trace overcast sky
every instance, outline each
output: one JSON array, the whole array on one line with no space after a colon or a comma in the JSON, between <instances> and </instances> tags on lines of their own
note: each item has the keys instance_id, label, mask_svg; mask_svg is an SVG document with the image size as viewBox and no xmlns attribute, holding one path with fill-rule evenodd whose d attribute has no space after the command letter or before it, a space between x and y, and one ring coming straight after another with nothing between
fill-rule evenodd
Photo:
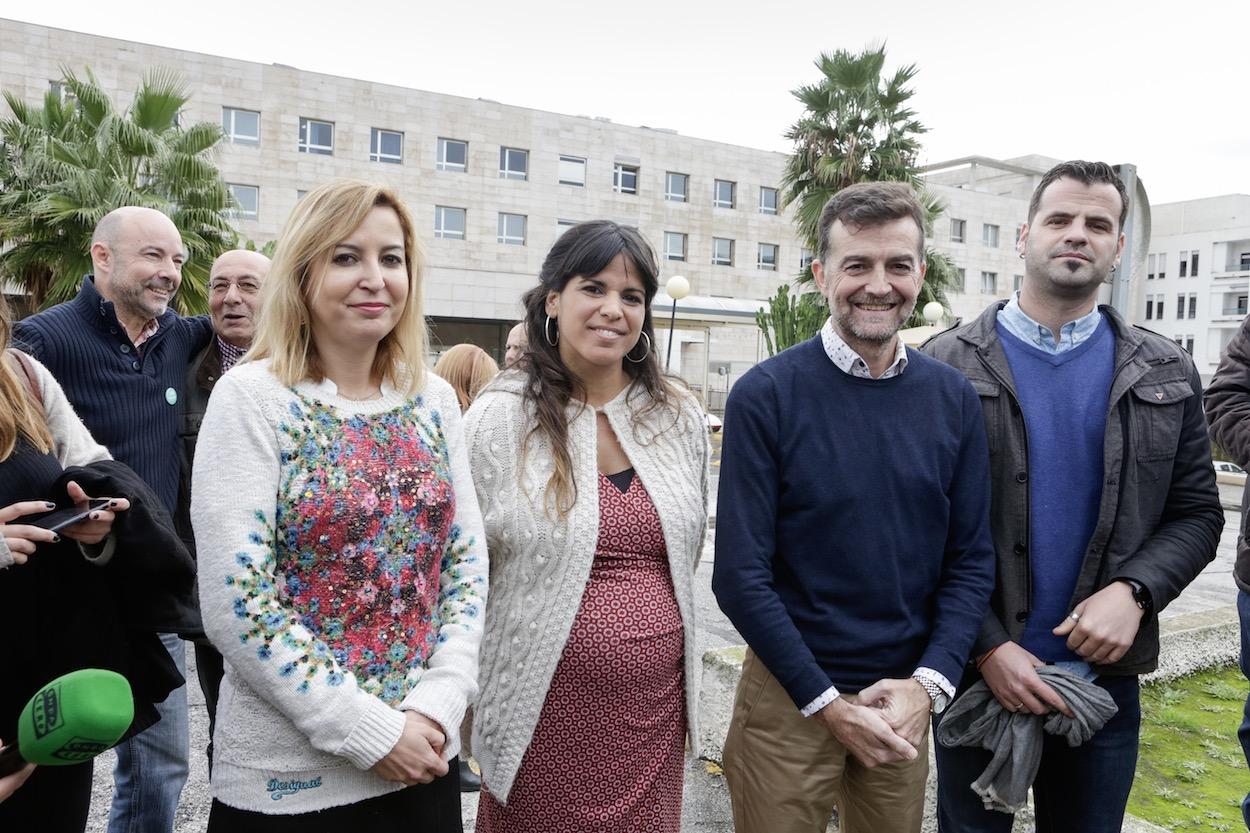
<instances>
[{"instance_id":1,"label":"overcast sky","mask_svg":"<svg viewBox=\"0 0 1250 833\"><path fill-rule=\"evenodd\" d=\"M1002 158L1029 154L1135 163L1153 203L1250 191L1250 6L1245 0L1148 3L1117 0L1054 0L1030 5L978 0L905 0L850 3L784 0L634 0L629 2L514 0L422 0L416 3L305 0L301 3L223 0L197 5L111 0L61 0L55 3L0 0L0 16L148 43L383 82L565 113L610 117L614 122L676 129L681 134L788 152L783 133L801 112L789 91L818 77L812 62L822 50L857 49L884 39L890 67L917 63L915 109L927 127L923 163L976 154Z\"/></svg>"}]
</instances>

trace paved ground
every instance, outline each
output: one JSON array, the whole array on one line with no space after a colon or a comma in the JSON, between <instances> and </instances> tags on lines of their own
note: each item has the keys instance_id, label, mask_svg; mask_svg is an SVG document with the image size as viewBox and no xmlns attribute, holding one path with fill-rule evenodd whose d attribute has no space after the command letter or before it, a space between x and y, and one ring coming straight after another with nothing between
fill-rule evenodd
<instances>
[{"instance_id":1,"label":"paved ground","mask_svg":"<svg viewBox=\"0 0 1250 833\"><path fill-rule=\"evenodd\" d=\"M728 798L723 778L707 763L695 760L687 763L682 833L731 833L732 827ZM1235 604L1236 590L1231 577L1239 518L1239 512L1229 510L1217 558L1199 578L1162 614L1163 618ZM207 720L202 695L191 671L189 687L192 757L191 777L180 802L176 833L198 833L205 829L208 809L207 774L203 752L207 739ZM714 530L708 538L696 576L696 603L699 617L698 652L741 642L736 632L717 607L710 586L713 560ZM87 829L93 833L104 833L106 825L113 756L107 753L97 761L91 820ZM476 795L465 795L462 806L466 830L471 830L476 809ZM1222 497L1227 507L1239 505L1241 490L1222 486Z\"/></svg>"}]
</instances>

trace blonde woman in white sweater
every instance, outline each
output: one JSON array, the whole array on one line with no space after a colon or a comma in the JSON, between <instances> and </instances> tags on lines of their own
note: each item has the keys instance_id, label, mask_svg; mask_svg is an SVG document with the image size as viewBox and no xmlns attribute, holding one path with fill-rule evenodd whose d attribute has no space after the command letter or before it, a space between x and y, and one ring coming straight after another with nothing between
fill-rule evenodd
<instances>
[{"instance_id":1,"label":"blonde woman in white sweater","mask_svg":"<svg viewBox=\"0 0 1250 833\"><path fill-rule=\"evenodd\" d=\"M636 230L603 220L574 226L559 239L544 262L539 285L525 295L528 358L481 393L467 415L470 452L491 555L491 587L473 742L484 780L477 822L478 833L678 831L686 735L694 736L695 670L692 578L705 532L708 442L701 409L693 396L664 379L654 353L650 303L658 288L658 272L652 250Z\"/></svg>"},{"instance_id":2,"label":"blonde woman in white sweater","mask_svg":"<svg viewBox=\"0 0 1250 833\"><path fill-rule=\"evenodd\" d=\"M209 831L235 833L291 831L460 831L458 780L453 771L461 718L476 692L477 654L485 597L486 551L456 396L447 383L424 371L425 332L420 306L421 257L408 210L389 188L346 180L329 183L304 196L289 219L269 274L257 338L249 355L216 384L200 433L194 469L192 514L199 553L200 596L206 632L227 661L217 719Z\"/></svg>"}]
</instances>

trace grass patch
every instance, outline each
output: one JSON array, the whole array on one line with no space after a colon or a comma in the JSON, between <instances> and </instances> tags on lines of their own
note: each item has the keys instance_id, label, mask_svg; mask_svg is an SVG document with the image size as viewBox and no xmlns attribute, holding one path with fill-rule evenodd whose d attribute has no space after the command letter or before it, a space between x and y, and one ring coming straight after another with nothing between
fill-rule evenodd
<instances>
[{"instance_id":1,"label":"grass patch","mask_svg":"<svg viewBox=\"0 0 1250 833\"><path fill-rule=\"evenodd\" d=\"M1250 786L1250 778L1237 736L1248 684L1235 666L1204 672L1163 684L1143 687L1141 744L1135 782L1128 806L1129 813L1175 831L1237 831L1244 827L1239 804Z\"/></svg>"}]
</instances>

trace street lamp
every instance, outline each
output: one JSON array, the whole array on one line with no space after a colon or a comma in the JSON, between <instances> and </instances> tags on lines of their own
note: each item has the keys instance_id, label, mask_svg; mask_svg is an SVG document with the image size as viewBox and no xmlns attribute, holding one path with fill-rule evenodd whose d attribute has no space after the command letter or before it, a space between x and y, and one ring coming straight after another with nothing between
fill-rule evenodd
<instances>
[{"instance_id":1,"label":"street lamp","mask_svg":"<svg viewBox=\"0 0 1250 833\"><path fill-rule=\"evenodd\" d=\"M679 275L674 275L667 280L665 287L666 292L672 300L672 309L670 319L670 328L665 366L665 370L668 370L671 359L675 321L675 316L677 301L689 295L690 286L687 279Z\"/></svg>"},{"instance_id":2,"label":"street lamp","mask_svg":"<svg viewBox=\"0 0 1250 833\"><path fill-rule=\"evenodd\" d=\"M937 301L929 301L922 310L922 314L927 323L931 326L936 326L939 320L943 317L945 310L941 303Z\"/></svg>"}]
</instances>

